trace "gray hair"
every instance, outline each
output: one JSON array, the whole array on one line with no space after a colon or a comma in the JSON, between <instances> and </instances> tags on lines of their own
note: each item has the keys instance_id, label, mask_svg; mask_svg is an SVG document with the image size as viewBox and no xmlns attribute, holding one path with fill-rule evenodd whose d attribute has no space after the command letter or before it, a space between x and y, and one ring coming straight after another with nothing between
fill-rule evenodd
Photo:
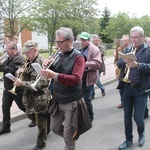
<instances>
[{"instance_id":1,"label":"gray hair","mask_svg":"<svg viewBox=\"0 0 150 150\"><path fill-rule=\"evenodd\" d=\"M142 27L138 26L133 27L130 31L130 33L135 31L139 31L141 35L144 35L144 31Z\"/></svg>"},{"instance_id":2,"label":"gray hair","mask_svg":"<svg viewBox=\"0 0 150 150\"><path fill-rule=\"evenodd\" d=\"M93 35L92 36L90 40L91 40L91 43L93 39L98 39L102 45L102 41L100 37L96 34L95 34Z\"/></svg>"},{"instance_id":3,"label":"gray hair","mask_svg":"<svg viewBox=\"0 0 150 150\"><path fill-rule=\"evenodd\" d=\"M12 49L16 49L17 51L17 47L16 43L12 42L14 41L10 41L6 44L9 45L10 45Z\"/></svg>"},{"instance_id":4,"label":"gray hair","mask_svg":"<svg viewBox=\"0 0 150 150\"><path fill-rule=\"evenodd\" d=\"M54 33L59 36L63 36L66 38L64 39L72 40L73 42L74 38L73 32L71 28L61 27Z\"/></svg>"},{"instance_id":5,"label":"gray hair","mask_svg":"<svg viewBox=\"0 0 150 150\"><path fill-rule=\"evenodd\" d=\"M98 35L96 34L95 34L91 37L91 41L93 38L100 39Z\"/></svg>"}]
</instances>

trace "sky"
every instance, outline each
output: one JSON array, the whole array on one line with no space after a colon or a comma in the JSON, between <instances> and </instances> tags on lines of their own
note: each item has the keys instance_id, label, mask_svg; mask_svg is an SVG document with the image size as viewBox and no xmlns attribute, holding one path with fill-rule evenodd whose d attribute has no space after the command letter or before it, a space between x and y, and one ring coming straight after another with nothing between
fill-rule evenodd
<instances>
[{"instance_id":1,"label":"sky","mask_svg":"<svg viewBox=\"0 0 150 150\"><path fill-rule=\"evenodd\" d=\"M103 11L105 6L107 6L110 11L111 11L111 15L119 14L117 13L119 12L123 12L128 13L128 14L131 18L133 15L137 17L141 17L145 15L149 15L150 17L150 0L97 0L98 4L98 6L99 10Z\"/></svg>"}]
</instances>

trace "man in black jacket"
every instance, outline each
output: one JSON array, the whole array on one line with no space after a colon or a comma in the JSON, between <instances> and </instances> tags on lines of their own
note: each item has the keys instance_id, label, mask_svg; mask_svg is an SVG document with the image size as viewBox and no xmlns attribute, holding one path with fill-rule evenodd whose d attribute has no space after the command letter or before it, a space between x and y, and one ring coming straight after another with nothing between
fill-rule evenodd
<instances>
[{"instance_id":1,"label":"man in black jacket","mask_svg":"<svg viewBox=\"0 0 150 150\"><path fill-rule=\"evenodd\" d=\"M10 127L10 109L12 105L13 101L14 100L20 109L25 112L25 107L22 103L22 90L20 88L16 88L15 92L16 92L17 95L15 95L8 91L11 90L13 87L13 81L4 76L8 73L10 73L14 75L15 77L15 73L18 68L24 63L24 59L17 51L17 47L15 43L13 42L9 42L6 46L6 51L8 55L9 56L7 60L2 63L1 61L0 66L0 71L3 72L4 78L4 88L2 102L3 121L3 125L1 129L0 130L0 135L11 132Z\"/></svg>"}]
</instances>

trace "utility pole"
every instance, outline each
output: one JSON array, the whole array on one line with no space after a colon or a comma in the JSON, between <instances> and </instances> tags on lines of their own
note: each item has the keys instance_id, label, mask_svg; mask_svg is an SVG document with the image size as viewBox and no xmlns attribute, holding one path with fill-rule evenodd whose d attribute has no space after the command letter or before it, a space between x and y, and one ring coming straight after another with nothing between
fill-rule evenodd
<instances>
[{"instance_id":1,"label":"utility pole","mask_svg":"<svg viewBox=\"0 0 150 150\"><path fill-rule=\"evenodd\" d=\"M3 29L3 22L4 22L3 18L2 9L0 5L0 52L2 52L2 47L4 34Z\"/></svg>"}]
</instances>

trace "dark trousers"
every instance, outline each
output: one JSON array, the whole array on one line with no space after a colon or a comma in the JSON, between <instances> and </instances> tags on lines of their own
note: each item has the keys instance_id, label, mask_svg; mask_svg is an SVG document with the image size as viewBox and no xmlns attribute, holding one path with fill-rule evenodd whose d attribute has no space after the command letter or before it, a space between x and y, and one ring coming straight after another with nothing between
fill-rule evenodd
<instances>
[{"instance_id":1,"label":"dark trousers","mask_svg":"<svg viewBox=\"0 0 150 150\"><path fill-rule=\"evenodd\" d=\"M123 104L124 114L125 132L126 138L127 140L131 140L133 139L132 130L133 132L132 126L133 128L132 121L132 116L133 116L136 123L137 127L138 134L143 133L145 129L144 118L144 114L146 107L147 103L148 93L143 93L142 89L140 88L134 88L129 84L125 83L124 85L123 92Z\"/></svg>"},{"instance_id":2,"label":"dark trousers","mask_svg":"<svg viewBox=\"0 0 150 150\"><path fill-rule=\"evenodd\" d=\"M92 101L91 99L92 93L94 86L95 85L86 86L86 82L83 82L82 87L83 85L83 96L88 109L89 114L92 121L94 119L94 115Z\"/></svg>"},{"instance_id":3,"label":"dark trousers","mask_svg":"<svg viewBox=\"0 0 150 150\"><path fill-rule=\"evenodd\" d=\"M3 117L3 121L4 125L8 123L9 125L10 123L10 119L11 117L10 110L13 102L14 100L19 108L20 109L25 112L25 110L26 110L24 105L22 103L22 94L18 93L17 94L17 95L12 94L6 90L3 91L2 105Z\"/></svg>"},{"instance_id":4,"label":"dark trousers","mask_svg":"<svg viewBox=\"0 0 150 150\"><path fill-rule=\"evenodd\" d=\"M28 118L35 122L36 122L36 124L38 128L37 143L36 141L38 147L39 146L44 147L42 146L46 145L47 135L47 129L50 128L50 123L47 122L50 120L50 115L48 114L36 113L38 114L28 114L28 112L26 112Z\"/></svg>"}]
</instances>

